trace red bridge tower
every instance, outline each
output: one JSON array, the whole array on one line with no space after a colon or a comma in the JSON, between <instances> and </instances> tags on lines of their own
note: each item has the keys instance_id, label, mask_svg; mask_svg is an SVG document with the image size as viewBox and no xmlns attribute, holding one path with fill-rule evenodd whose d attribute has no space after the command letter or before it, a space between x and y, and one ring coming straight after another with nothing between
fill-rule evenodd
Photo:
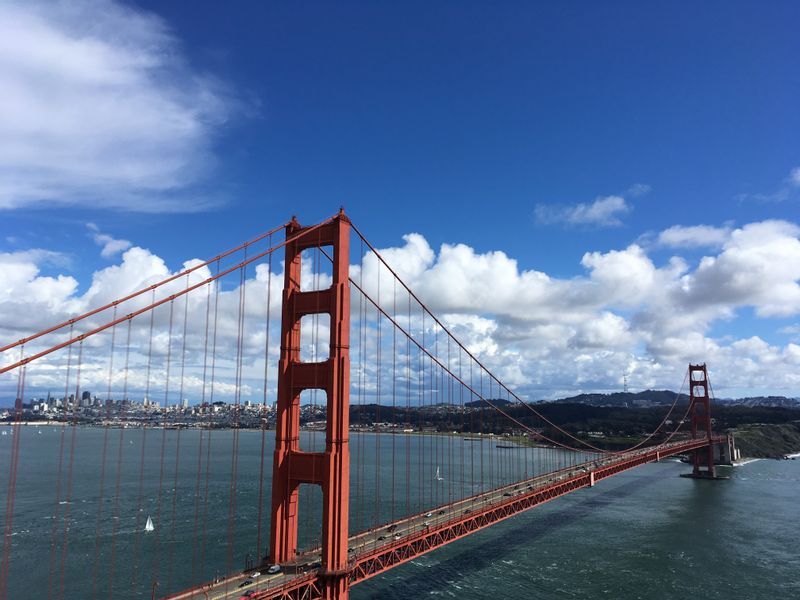
<instances>
[{"instance_id":1,"label":"red bridge tower","mask_svg":"<svg viewBox=\"0 0 800 600\"><path fill-rule=\"evenodd\" d=\"M696 365L689 364L690 404L690 413L692 438L707 436L709 443L707 447L699 449L694 452L694 466L692 476L706 478L716 478L714 464L714 445L710 443L713 437L710 406L709 386L706 363Z\"/></svg>"},{"instance_id":2,"label":"red bridge tower","mask_svg":"<svg viewBox=\"0 0 800 600\"><path fill-rule=\"evenodd\" d=\"M294 218L286 228L285 273L277 397L276 445L274 454L270 546L270 560L274 563L283 563L294 559L297 549L298 523L298 488L303 483L320 485L323 493L321 578L324 583L324 597L330 599L346 599L348 595L348 571L347 558L349 491L349 338L350 318L349 251L350 220L341 212L332 221L293 241L303 229ZM323 389L327 396L326 448L324 452L302 452L299 446L300 392L308 389ZM330 314L330 354L327 360L314 363L300 361L300 322L303 315ZM325 290L301 291L301 254L304 249L331 246L333 253L332 286Z\"/></svg>"}]
</instances>

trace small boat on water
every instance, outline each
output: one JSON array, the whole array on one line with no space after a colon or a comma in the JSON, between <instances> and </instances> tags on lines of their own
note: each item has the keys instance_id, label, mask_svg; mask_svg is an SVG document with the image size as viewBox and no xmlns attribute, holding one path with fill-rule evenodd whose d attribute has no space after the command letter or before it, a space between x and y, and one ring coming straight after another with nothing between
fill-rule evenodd
<instances>
[{"instance_id":1,"label":"small boat on water","mask_svg":"<svg viewBox=\"0 0 800 600\"><path fill-rule=\"evenodd\" d=\"M150 532L154 531L154 525L152 520L150 516L148 515L146 523L144 530L146 532Z\"/></svg>"}]
</instances>

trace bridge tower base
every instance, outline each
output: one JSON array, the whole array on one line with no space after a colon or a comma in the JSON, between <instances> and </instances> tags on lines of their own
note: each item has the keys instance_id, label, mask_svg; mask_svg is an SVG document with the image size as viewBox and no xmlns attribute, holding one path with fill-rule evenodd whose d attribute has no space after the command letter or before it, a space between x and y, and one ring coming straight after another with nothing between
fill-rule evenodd
<instances>
[{"instance_id":1,"label":"bridge tower base","mask_svg":"<svg viewBox=\"0 0 800 600\"><path fill-rule=\"evenodd\" d=\"M348 596L348 562L347 553L349 497L349 340L350 318L349 255L350 222L343 212L331 221L302 236L303 228L294 218L286 228L285 271L281 333L281 348L277 386L276 442L274 453L269 561L278 565L293 561L298 551L298 491L301 484L321 485L323 500L321 546L322 550L320 574L322 579L325 599L345 600ZM300 393L308 389L322 389L327 395L326 447L324 452L305 452L300 450ZM301 362L300 357L300 328L302 316L326 313L330 316L330 356L322 362ZM333 264L331 288L301 292L301 254L304 249L331 247Z\"/></svg>"},{"instance_id":2,"label":"bridge tower base","mask_svg":"<svg viewBox=\"0 0 800 600\"><path fill-rule=\"evenodd\" d=\"M717 476L715 468L714 451L715 447L711 442L713 436L712 428L709 386L706 363L695 365L689 364L690 405L689 409L692 439L707 437L710 445L693 451L693 470L691 474L686 474L681 476L702 479L729 479L724 476Z\"/></svg>"}]
</instances>

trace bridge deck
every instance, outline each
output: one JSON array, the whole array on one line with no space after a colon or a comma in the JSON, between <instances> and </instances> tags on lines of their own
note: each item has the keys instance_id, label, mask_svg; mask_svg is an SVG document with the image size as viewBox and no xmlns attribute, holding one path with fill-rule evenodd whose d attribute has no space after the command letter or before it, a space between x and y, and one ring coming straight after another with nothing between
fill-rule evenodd
<instances>
[{"instance_id":1,"label":"bridge deck","mask_svg":"<svg viewBox=\"0 0 800 600\"><path fill-rule=\"evenodd\" d=\"M640 465L707 446L707 438L678 441L656 447L648 447L621 454L613 454L603 458L524 480L469 497L350 537L349 542L350 567L349 582L351 586L396 566L521 512L584 487L589 487L600 480ZM319 568L319 553L313 551L299 556L291 565L285 565L281 573L270 575L264 571L255 578L252 571L229 577L219 582L205 584L168 597L169 600L188 600L192 599L229 600L247 597L253 600L290 599L312 600L321 597L321 582L326 575ZM725 437L713 437L712 444L725 443Z\"/></svg>"}]
</instances>

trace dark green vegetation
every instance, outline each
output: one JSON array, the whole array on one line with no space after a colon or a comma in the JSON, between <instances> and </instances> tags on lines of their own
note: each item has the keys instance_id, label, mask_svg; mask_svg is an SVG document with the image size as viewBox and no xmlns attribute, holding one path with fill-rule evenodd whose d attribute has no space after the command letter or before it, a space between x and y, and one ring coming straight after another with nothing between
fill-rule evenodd
<instances>
[{"instance_id":1,"label":"dark green vegetation","mask_svg":"<svg viewBox=\"0 0 800 600\"><path fill-rule=\"evenodd\" d=\"M619 392L607 394L583 394L558 400L557 403L580 404L589 404L599 406L636 407L663 406L671 406L676 399L676 394L680 404L686 405L689 400L688 394L678 394L669 390L647 390L640 392ZM800 403L799 399L780 396L761 396L734 399L718 398L714 400L715 404L722 406L770 407L800 408Z\"/></svg>"},{"instance_id":2,"label":"dark green vegetation","mask_svg":"<svg viewBox=\"0 0 800 600\"><path fill-rule=\"evenodd\" d=\"M556 441L574 444L574 440L547 424L532 411L531 407L557 426L598 447L609 449L622 449L640 441L667 419L661 433L651 438L650 443L662 442L687 414L688 398L681 397L668 418L667 414L676 394L672 393L670 405L658 403L644 407L628 407L606 404L607 395L592 395L594 402L605 404L556 402L535 404L530 407L501 400L489 401L513 419L508 419L484 403L482 408L476 403L464 410L446 405L437 405L418 408L365 405L351 406L351 425L370 428L374 423L384 423L383 427L410 427L416 430L446 432L520 435L530 429ZM786 454L800 451L800 407L751 405L717 402L711 407L715 430L722 431L733 429L743 457L780 457Z\"/></svg>"},{"instance_id":3,"label":"dark green vegetation","mask_svg":"<svg viewBox=\"0 0 800 600\"><path fill-rule=\"evenodd\" d=\"M757 458L777 458L789 454L800 452L800 420L789 423L775 424L752 424L739 426L735 431L737 445L743 456Z\"/></svg>"}]
</instances>

